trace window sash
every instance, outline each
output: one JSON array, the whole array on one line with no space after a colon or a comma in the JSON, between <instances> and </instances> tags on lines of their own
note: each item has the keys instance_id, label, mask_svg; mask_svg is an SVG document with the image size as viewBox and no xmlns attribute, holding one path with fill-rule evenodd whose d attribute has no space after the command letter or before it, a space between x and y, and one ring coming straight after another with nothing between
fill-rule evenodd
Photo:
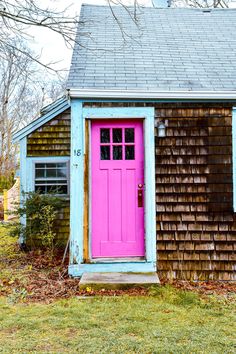
<instances>
[{"instance_id":1,"label":"window sash","mask_svg":"<svg viewBox=\"0 0 236 354\"><path fill-rule=\"evenodd\" d=\"M41 160L43 161L35 161L34 166L34 190L38 189L39 187L43 187L49 189L54 187L57 188L63 187L67 186L67 193L55 193L55 195L59 195L60 196L65 195L69 195L69 160L65 161L45 161ZM55 177L36 177L36 171L39 170L44 171L44 175L46 175L48 170L63 170L66 174L66 178L65 176L59 177L53 176ZM46 166L49 165L49 167Z\"/></svg>"}]
</instances>

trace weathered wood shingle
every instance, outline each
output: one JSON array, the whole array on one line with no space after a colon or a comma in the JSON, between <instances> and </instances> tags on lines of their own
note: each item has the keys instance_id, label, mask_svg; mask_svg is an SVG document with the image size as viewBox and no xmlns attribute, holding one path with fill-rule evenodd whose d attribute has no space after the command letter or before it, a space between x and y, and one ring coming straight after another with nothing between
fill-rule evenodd
<instances>
[{"instance_id":1,"label":"weathered wood shingle","mask_svg":"<svg viewBox=\"0 0 236 354\"><path fill-rule=\"evenodd\" d=\"M53 119L36 130L27 137L27 156L33 157L36 156L70 156L70 111L65 111Z\"/></svg>"},{"instance_id":2,"label":"weathered wood shingle","mask_svg":"<svg viewBox=\"0 0 236 354\"><path fill-rule=\"evenodd\" d=\"M232 116L232 106L225 104L188 104L163 104L156 107L156 120L164 120L167 124L167 135L164 139L156 137L156 193L157 215L157 246L158 270L164 276L191 279L216 279L229 280L235 278L235 272L236 218L233 212L232 157L232 139L231 134Z\"/></svg>"}]
</instances>

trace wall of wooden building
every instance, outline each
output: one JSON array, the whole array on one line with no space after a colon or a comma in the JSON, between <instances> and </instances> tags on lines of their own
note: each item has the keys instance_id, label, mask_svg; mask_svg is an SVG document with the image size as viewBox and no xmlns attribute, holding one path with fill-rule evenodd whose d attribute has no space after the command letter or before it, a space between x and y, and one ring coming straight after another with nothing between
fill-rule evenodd
<instances>
[{"instance_id":1,"label":"wall of wooden building","mask_svg":"<svg viewBox=\"0 0 236 354\"><path fill-rule=\"evenodd\" d=\"M36 130L27 137L27 157L33 157L40 156L38 157L47 156L70 156L70 112L69 110L62 113Z\"/></svg>"},{"instance_id":2,"label":"wall of wooden building","mask_svg":"<svg viewBox=\"0 0 236 354\"><path fill-rule=\"evenodd\" d=\"M37 157L64 156L70 156L70 112L69 110L62 113L36 130L27 137L27 157ZM57 247L64 247L68 239L69 235L70 209L69 204L69 200L66 200L66 205L58 216L56 221Z\"/></svg>"},{"instance_id":3,"label":"wall of wooden building","mask_svg":"<svg viewBox=\"0 0 236 354\"><path fill-rule=\"evenodd\" d=\"M232 104L201 103L164 103L155 105L156 120L166 122L166 137L162 138L155 137L156 159L156 209L157 245L157 271L160 276L169 278L198 279L236 280L236 217L233 211L232 156ZM70 112L65 112L40 128L28 137L27 156L70 156ZM69 205L58 221L59 240L66 240L69 233ZM141 103L139 104L119 104L121 106L145 106ZM118 104L104 103L96 106L118 106ZM147 106L154 106L150 102Z\"/></svg>"},{"instance_id":4,"label":"wall of wooden building","mask_svg":"<svg viewBox=\"0 0 236 354\"><path fill-rule=\"evenodd\" d=\"M158 267L159 273L166 277L194 279L205 279L236 280L236 218L233 208L232 159L232 106L216 104L164 104L156 106L156 121L165 121L167 125L166 138L155 138L156 154L156 194L157 216L157 245Z\"/></svg>"}]
</instances>

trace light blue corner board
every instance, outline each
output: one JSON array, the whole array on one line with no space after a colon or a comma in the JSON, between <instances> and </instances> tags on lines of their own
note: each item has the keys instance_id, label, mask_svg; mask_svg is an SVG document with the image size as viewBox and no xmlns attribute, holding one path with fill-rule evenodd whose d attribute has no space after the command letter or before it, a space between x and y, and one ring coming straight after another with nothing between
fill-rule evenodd
<instances>
[{"instance_id":1,"label":"light blue corner board","mask_svg":"<svg viewBox=\"0 0 236 354\"><path fill-rule=\"evenodd\" d=\"M233 107L232 114L232 165L233 183L233 209L235 213L236 211L236 107Z\"/></svg>"},{"instance_id":2,"label":"light blue corner board","mask_svg":"<svg viewBox=\"0 0 236 354\"><path fill-rule=\"evenodd\" d=\"M42 125L46 123L69 108L70 108L70 104L66 98L64 100L60 100L58 104L56 104L46 113L39 117L31 123L29 124L13 135L13 143L17 142L25 137L31 133Z\"/></svg>"}]
</instances>

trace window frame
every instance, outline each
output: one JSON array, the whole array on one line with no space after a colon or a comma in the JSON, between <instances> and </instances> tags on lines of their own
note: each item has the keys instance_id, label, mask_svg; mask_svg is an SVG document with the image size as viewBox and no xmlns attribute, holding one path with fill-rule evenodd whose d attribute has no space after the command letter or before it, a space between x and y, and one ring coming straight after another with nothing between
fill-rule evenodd
<instances>
[{"instance_id":1,"label":"window frame","mask_svg":"<svg viewBox=\"0 0 236 354\"><path fill-rule=\"evenodd\" d=\"M66 163L67 175L67 194L55 193L56 194L52 193L54 196L61 197L69 197L70 195L70 158L63 157L49 157L51 158L46 157L44 158L36 158L33 160L33 164L32 169L33 169L32 178L33 176L32 185L34 193L36 185L35 187L36 171L36 164L40 164L39 163L43 164L52 163L50 164L56 163ZM42 195L46 195L49 193L42 193ZM55 177L54 180L56 179Z\"/></svg>"}]
</instances>

